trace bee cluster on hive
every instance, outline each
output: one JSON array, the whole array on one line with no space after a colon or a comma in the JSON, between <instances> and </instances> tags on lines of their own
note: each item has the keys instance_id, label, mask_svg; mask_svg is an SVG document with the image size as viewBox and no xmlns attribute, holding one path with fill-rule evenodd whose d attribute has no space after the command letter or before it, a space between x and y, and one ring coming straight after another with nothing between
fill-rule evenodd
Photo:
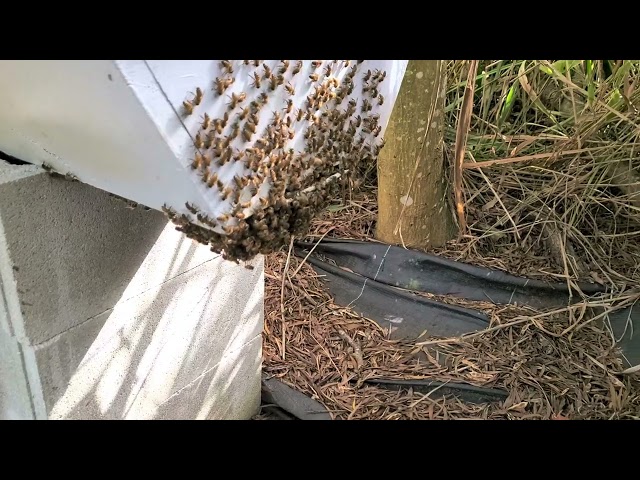
<instances>
[{"instance_id":1,"label":"bee cluster on hive","mask_svg":"<svg viewBox=\"0 0 640 480\"><path fill-rule=\"evenodd\" d=\"M291 235L300 235L308 228L313 217L348 190L358 165L375 159L384 144L382 133L385 126L378 110L386 102L382 90L387 71L363 68L363 61L339 60L328 61L276 60L268 61L254 60L234 61L218 61L218 76L212 79L211 85L197 87L183 102L181 115L186 119L198 118L193 137L194 154L189 163L194 184L206 201L206 205L187 204L181 210L165 205L163 210L178 229L191 239L210 246L211 250L230 260L249 260L258 254L269 254L289 243ZM198 112L208 96L212 97L205 112Z\"/></svg>"}]
</instances>

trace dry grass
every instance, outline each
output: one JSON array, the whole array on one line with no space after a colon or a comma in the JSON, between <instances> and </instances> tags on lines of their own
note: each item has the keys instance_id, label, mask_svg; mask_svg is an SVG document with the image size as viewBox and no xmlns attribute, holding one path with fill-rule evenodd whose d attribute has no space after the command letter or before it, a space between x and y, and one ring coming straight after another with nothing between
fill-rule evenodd
<instances>
[{"instance_id":1,"label":"dry grass","mask_svg":"<svg viewBox=\"0 0 640 480\"><path fill-rule=\"evenodd\" d=\"M602 283L619 292L640 281L637 259L640 252L640 89L634 88L630 79L639 77L638 62L621 62L609 77L599 79L585 72L582 64L576 64L572 70L557 71L558 65L545 62L483 61L476 82L480 98L475 102L464 172L463 187L468 235L435 252L456 259L460 259L526 276L573 282L578 280ZM448 138L455 138L455 128L458 123L456 105L461 102L465 89L465 65L461 62L452 62L449 66ZM554 69L545 74L544 68Z\"/></svg>"},{"instance_id":2,"label":"dry grass","mask_svg":"<svg viewBox=\"0 0 640 480\"><path fill-rule=\"evenodd\" d=\"M482 310L492 319L489 330L457 339L421 338L419 342L394 342L377 324L335 304L313 268L284 251L266 258L264 371L322 402L337 419L444 419L467 418L508 419L607 419L640 417L640 382L637 375L621 375L624 368L612 337L602 322L606 312L640 300L638 259L640 254L640 176L637 172L640 116L635 108L640 96L628 80L637 63L620 64L607 82L597 80L598 63L574 66L547 62L481 61L463 177L465 220L468 234L436 251L447 256L525 276L569 281L583 280L600 282L611 287L613 293L550 313L450 298L438 299ZM335 205L313 223L308 241L324 236L372 241L377 213L375 181L343 205ZM427 396L413 391L396 392L365 385L365 380L378 376L456 381L508 389L510 398L502 404L471 405L434 390ZM467 71L462 61L449 65L448 143L453 145Z\"/></svg>"}]
</instances>

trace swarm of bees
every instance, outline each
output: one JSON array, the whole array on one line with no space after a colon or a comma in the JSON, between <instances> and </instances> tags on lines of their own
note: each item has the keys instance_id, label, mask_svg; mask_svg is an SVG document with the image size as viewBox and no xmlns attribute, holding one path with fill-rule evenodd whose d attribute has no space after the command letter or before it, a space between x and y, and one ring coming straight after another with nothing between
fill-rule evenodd
<instances>
[{"instance_id":1,"label":"swarm of bees","mask_svg":"<svg viewBox=\"0 0 640 480\"><path fill-rule=\"evenodd\" d=\"M198 188L206 189L205 196L215 208L204 208L187 203L183 214L166 205L163 209L176 228L195 241L210 245L211 250L232 261L249 260L258 254L269 254L289 243L291 235L303 235L313 218L332 201L345 195L352 184L352 177L358 164L374 160L384 144L380 115L375 111L385 101L379 89L386 76L386 71L361 70L362 61L337 60L331 61L300 61L218 60L219 74L208 88L197 87L183 103L183 116L196 115L198 107L209 94L217 104L218 119L206 113L198 120L199 130L193 138L195 152L190 164ZM354 92L356 82L362 87Z\"/></svg>"}]
</instances>

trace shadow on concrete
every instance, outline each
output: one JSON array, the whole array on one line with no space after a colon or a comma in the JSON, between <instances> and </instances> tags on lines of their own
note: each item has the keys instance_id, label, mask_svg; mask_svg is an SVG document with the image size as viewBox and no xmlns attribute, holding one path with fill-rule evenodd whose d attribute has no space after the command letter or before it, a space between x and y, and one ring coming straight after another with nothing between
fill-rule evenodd
<instances>
[{"instance_id":1,"label":"shadow on concrete","mask_svg":"<svg viewBox=\"0 0 640 480\"><path fill-rule=\"evenodd\" d=\"M258 320L262 307L262 274L230 275L229 269L242 268L221 261L214 254L207 262L218 263L207 267L205 280L196 278L202 269L188 267L198 246L180 235L172 260L168 264L162 284L140 295L148 297L129 319L120 312L137 299L125 299L117 304L107 319L74 375L69 378L70 386L56 402L52 418L180 418L237 417L253 407L246 402L259 403L259 373L261 365L260 355L247 359L243 358L246 343L260 341L261 324ZM228 388L239 374L256 384L257 392L247 392L247 398L236 398L245 388ZM234 292L251 292L251 304L233 302ZM192 307L173 312L176 298L183 305L190 294L193 298ZM186 249L186 253L178 261L178 253ZM184 272L172 278L175 271Z\"/></svg>"},{"instance_id":2,"label":"shadow on concrete","mask_svg":"<svg viewBox=\"0 0 640 480\"><path fill-rule=\"evenodd\" d=\"M18 286L26 334L32 344L38 345L75 326L105 311L117 302L163 230L167 222L162 213L155 211L146 211L141 207L126 211L125 203L112 197L108 193L80 183L62 180L43 174L25 178L15 182L13 188L0 189L0 202L11 206L11 215L3 216L4 228L14 267L14 275Z\"/></svg>"}]
</instances>

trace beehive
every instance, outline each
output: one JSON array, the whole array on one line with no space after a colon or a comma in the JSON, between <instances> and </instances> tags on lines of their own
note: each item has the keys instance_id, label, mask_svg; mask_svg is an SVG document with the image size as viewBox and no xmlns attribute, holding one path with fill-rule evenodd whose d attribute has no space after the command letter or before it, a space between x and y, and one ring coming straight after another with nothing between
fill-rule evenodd
<instances>
[{"instance_id":1,"label":"beehive","mask_svg":"<svg viewBox=\"0 0 640 480\"><path fill-rule=\"evenodd\" d=\"M303 233L311 218L349 188L350 177L357 165L374 159L384 143L384 132L406 68L407 61L301 60L199 60L189 61L2 62L0 85L5 87L7 111L11 110L11 131L0 131L0 146L20 144L8 153L35 162L41 158L61 173L70 173L84 182L152 208L163 209L185 234L234 260L247 260L259 253L270 253L288 242L291 235Z\"/></svg>"},{"instance_id":2,"label":"beehive","mask_svg":"<svg viewBox=\"0 0 640 480\"><path fill-rule=\"evenodd\" d=\"M213 251L222 251L226 258L247 260L259 253L269 253L288 243L291 235L304 231L313 216L348 188L351 175L359 163L373 161L384 144L383 135L396 92L386 85L387 71L365 61L341 60L312 61L292 60L270 61L253 60L235 61L218 61L213 86L196 86L181 103L179 113L184 119L185 128L192 133L194 153L189 165L194 183L205 201L204 205L163 206L169 217L191 238L211 245Z\"/></svg>"}]
</instances>

